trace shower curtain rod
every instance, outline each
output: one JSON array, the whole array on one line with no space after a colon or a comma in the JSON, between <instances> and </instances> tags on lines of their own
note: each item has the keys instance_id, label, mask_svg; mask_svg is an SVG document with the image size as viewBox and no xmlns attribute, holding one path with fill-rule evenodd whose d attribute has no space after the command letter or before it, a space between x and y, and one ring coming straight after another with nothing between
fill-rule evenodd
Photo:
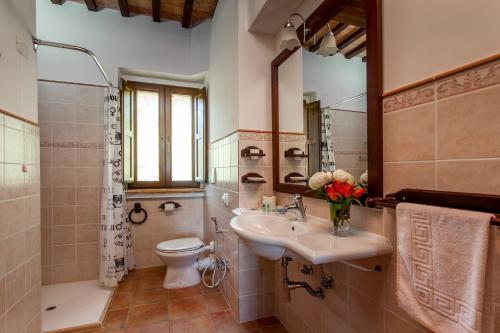
<instances>
[{"instance_id":1,"label":"shower curtain rod","mask_svg":"<svg viewBox=\"0 0 500 333\"><path fill-rule=\"evenodd\" d=\"M352 97L340 102L335 103L324 108L331 108L339 105L344 104L353 100L363 97L367 95L366 91L365 93L360 94Z\"/></svg>"},{"instance_id":2,"label":"shower curtain rod","mask_svg":"<svg viewBox=\"0 0 500 333\"><path fill-rule=\"evenodd\" d=\"M114 87L111 81L107 75L93 52L85 48L78 46L67 44L60 43L41 40L36 38L37 37L32 37L35 53L40 45L71 50L77 51L85 53L90 56L91 56L94 61L110 87Z\"/></svg>"}]
</instances>

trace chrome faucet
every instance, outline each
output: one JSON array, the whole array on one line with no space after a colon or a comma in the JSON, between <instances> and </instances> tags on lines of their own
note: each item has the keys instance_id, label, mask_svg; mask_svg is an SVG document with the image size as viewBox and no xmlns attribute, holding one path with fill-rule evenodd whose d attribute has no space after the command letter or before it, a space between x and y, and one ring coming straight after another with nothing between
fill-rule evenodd
<instances>
[{"instance_id":1,"label":"chrome faucet","mask_svg":"<svg viewBox=\"0 0 500 333\"><path fill-rule=\"evenodd\" d=\"M274 210L276 213L284 215L289 212L293 212L295 215L295 220L299 221L300 222L304 222L306 219L306 208L303 203L303 201L301 195L297 194L296 194L290 198L291 200L291 204L282 208L277 208Z\"/></svg>"}]
</instances>

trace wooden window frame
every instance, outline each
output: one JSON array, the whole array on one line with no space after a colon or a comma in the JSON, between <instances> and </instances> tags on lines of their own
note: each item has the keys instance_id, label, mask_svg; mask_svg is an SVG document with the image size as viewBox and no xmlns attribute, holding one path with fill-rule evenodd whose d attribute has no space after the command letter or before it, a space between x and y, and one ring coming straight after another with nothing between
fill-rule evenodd
<instances>
[{"instance_id":1,"label":"wooden window frame","mask_svg":"<svg viewBox=\"0 0 500 333\"><path fill-rule=\"evenodd\" d=\"M133 115L134 137L135 144L133 150L133 168L134 180L128 184L128 188L135 189L162 188L200 188L200 182L195 181L195 153L194 126L195 122L194 105L195 96L200 94L200 89L148 83L128 81L127 86L131 87L133 94L133 106L134 110ZM154 91L159 93L159 166L160 170L159 181L137 181L137 133L137 99L136 95L138 90L145 91ZM192 181L172 181L172 151L171 147L172 135L172 94L190 95L192 99L191 111L192 123L191 129L192 141Z\"/></svg>"}]
</instances>

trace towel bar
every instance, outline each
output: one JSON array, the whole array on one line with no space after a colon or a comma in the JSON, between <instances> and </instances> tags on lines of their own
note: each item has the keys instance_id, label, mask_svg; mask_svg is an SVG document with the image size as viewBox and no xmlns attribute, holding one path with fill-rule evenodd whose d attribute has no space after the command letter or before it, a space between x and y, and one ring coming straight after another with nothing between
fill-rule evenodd
<instances>
[{"instance_id":1,"label":"towel bar","mask_svg":"<svg viewBox=\"0 0 500 333\"><path fill-rule=\"evenodd\" d=\"M477 211L488 212L495 215L491 220L491 225L500 226L500 214L497 213L500 211L500 196L494 195L476 194L470 193L452 192L410 189L404 189L394 193L389 194L384 197L371 197L366 200L367 207L382 207L395 208L398 204L403 202L421 204Z\"/></svg>"}]
</instances>

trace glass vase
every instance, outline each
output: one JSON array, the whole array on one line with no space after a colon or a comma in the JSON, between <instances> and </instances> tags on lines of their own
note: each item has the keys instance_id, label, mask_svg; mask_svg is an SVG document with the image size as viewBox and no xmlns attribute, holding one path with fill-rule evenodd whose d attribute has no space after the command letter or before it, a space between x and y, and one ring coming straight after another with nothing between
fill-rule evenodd
<instances>
[{"instance_id":1,"label":"glass vase","mask_svg":"<svg viewBox=\"0 0 500 333\"><path fill-rule=\"evenodd\" d=\"M330 213L330 219L332 227L331 233L335 236L341 237L345 237L349 235L350 231L350 205L337 209L336 208L334 203L329 203Z\"/></svg>"}]
</instances>

